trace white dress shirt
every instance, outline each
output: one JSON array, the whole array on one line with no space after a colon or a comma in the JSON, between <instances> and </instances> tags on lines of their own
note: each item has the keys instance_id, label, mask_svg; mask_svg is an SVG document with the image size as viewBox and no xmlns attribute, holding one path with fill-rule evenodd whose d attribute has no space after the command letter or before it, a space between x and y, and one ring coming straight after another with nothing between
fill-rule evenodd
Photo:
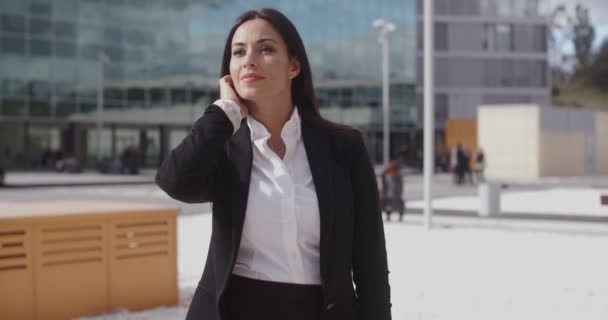
<instances>
[{"instance_id":1,"label":"white dress shirt","mask_svg":"<svg viewBox=\"0 0 608 320\"><path fill-rule=\"evenodd\" d=\"M283 160L266 145L270 134L264 125L252 117L246 117L251 134L253 159L248 201L241 242L233 273L242 276L259 280L303 284L321 284L319 256L320 228L320 219L317 198L301 134L301 122L295 106L293 113L282 129L281 136L286 146L286 152ZM219 100L214 103L224 110L236 130L240 127L242 117L239 106L231 100Z\"/></svg>"}]
</instances>

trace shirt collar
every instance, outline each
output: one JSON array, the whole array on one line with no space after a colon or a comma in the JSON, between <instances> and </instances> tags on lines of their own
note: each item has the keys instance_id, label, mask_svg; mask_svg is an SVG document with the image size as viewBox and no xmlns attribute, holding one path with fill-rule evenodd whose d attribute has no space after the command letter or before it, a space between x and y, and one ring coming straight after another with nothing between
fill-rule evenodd
<instances>
[{"instance_id":1,"label":"shirt collar","mask_svg":"<svg viewBox=\"0 0 608 320\"><path fill-rule=\"evenodd\" d=\"M299 114L296 106L294 106L293 111L290 118L284 125L281 132L281 137L285 140L290 139L294 139L295 141L299 141L301 137L301 122ZM247 123L250 129L251 133L251 141L255 141L261 139L270 137L270 134L267 129L263 124L252 117L248 115L247 119Z\"/></svg>"}]
</instances>

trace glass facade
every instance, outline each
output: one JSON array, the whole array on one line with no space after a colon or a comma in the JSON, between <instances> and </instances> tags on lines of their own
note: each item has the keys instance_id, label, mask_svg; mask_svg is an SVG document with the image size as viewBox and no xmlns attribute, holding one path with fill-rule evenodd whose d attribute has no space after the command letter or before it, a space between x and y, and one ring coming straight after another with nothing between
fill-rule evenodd
<instances>
[{"instance_id":1,"label":"glass facade","mask_svg":"<svg viewBox=\"0 0 608 320\"><path fill-rule=\"evenodd\" d=\"M123 118L132 123L183 125L185 130L200 109L217 98L222 49L230 27L237 16L249 8L274 7L286 14L297 27L305 43L311 64L321 112L329 119L369 130L370 135L381 128L381 54L371 22L380 16L396 24L397 30L391 34L391 91L392 127L398 131L416 126L415 85L416 73L416 19L415 0L381 0L372 2L360 0L311 0L306 2L278 0L234 1L196 0L2 0L0 7L0 127L3 119L35 119L60 121L67 129L67 123L93 119L97 101L97 80L103 67L104 87L103 92L105 113L116 115L115 122L119 127ZM92 134L85 124L82 131L83 157L92 156ZM26 130L22 148L32 148L21 152L33 158L43 147L35 147ZM134 143L144 144L142 138L157 135L157 128L140 129L145 133L135 133ZM103 153L107 155L116 153L116 138L104 139ZM59 147L70 144L60 139L56 144L46 143L44 148ZM106 55L107 63L99 64L100 54ZM145 114L143 121L133 114ZM10 130L7 123L2 131ZM73 132L59 136L77 135Z\"/></svg>"}]
</instances>

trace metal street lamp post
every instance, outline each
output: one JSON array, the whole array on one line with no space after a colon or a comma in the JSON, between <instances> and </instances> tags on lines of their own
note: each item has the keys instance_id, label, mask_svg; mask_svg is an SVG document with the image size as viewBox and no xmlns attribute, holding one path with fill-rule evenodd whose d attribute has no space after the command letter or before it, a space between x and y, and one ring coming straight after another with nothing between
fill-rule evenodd
<instances>
[{"instance_id":1,"label":"metal street lamp post","mask_svg":"<svg viewBox=\"0 0 608 320\"><path fill-rule=\"evenodd\" d=\"M101 138L102 122L104 103L103 88L104 84L104 64L108 63L109 59L103 51L98 51L97 68L97 102L96 123L95 144L97 165L101 162L102 158L101 151Z\"/></svg>"},{"instance_id":2,"label":"metal street lamp post","mask_svg":"<svg viewBox=\"0 0 608 320\"><path fill-rule=\"evenodd\" d=\"M424 28L424 123L424 165L423 169L424 173L423 183L424 199L424 223L427 230L432 229L432 216L433 212L432 203L432 183L434 168L434 126L435 122L434 107L434 73L433 69L434 65L434 41L433 0L424 0L423 16Z\"/></svg>"},{"instance_id":3,"label":"metal street lamp post","mask_svg":"<svg viewBox=\"0 0 608 320\"><path fill-rule=\"evenodd\" d=\"M389 50L388 33L395 31L396 29L394 24L383 19L379 18L373 22L373 27L378 29L378 42L382 44L382 88L383 116L383 164L386 165L390 159L389 149L390 147L390 121L389 98Z\"/></svg>"}]
</instances>

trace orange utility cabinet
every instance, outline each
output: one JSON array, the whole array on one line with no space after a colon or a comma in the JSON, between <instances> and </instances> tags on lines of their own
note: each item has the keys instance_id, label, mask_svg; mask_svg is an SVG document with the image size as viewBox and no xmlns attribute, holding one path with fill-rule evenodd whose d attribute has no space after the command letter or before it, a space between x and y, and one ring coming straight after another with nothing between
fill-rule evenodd
<instances>
[{"instance_id":1,"label":"orange utility cabinet","mask_svg":"<svg viewBox=\"0 0 608 320\"><path fill-rule=\"evenodd\" d=\"M60 320L123 308L131 310L139 310L162 305L174 305L178 304L176 219L179 209L147 204L95 201L51 201L47 202L13 203L0 203L0 312L2 319Z\"/></svg>"}]
</instances>

